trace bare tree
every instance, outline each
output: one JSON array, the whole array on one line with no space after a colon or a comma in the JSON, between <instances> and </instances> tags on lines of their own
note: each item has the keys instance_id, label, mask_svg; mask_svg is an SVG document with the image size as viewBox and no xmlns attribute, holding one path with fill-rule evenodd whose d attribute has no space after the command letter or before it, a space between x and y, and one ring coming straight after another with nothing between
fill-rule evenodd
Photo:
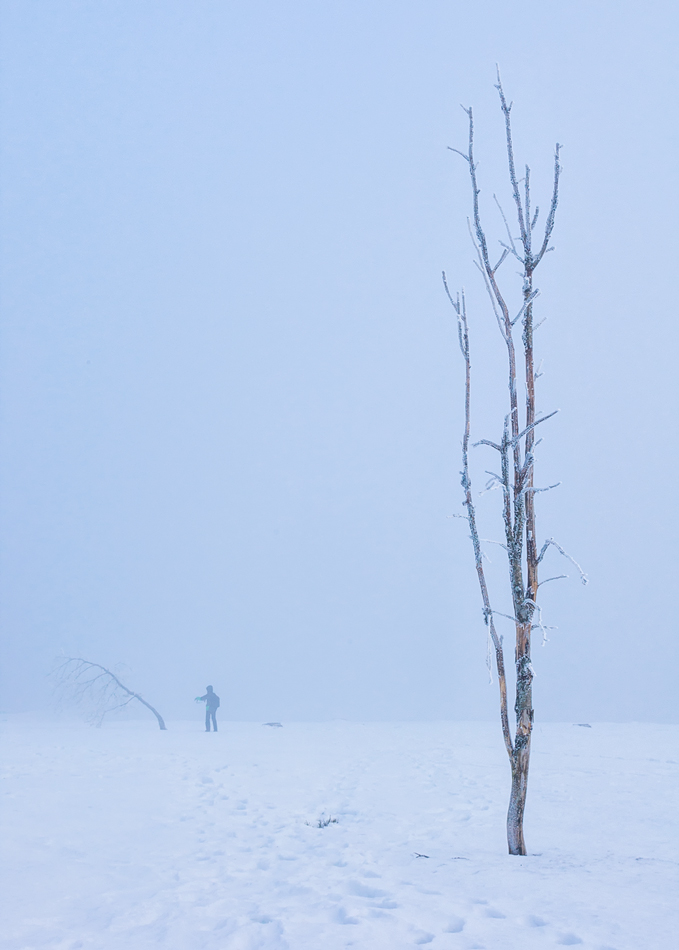
<instances>
[{"instance_id":1,"label":"bare tree","mask_svg":"<svg viewBox=\"0 0 679 950\"><path fill-rule=\"evenodd\" d=\"M478 578L481 591L483 616L495 656L500 693L500 712L503 736L511 767L511 790L507 821L508 853L526 855L523 827L534 713L532 702L531 634L536 627L545 630L538 601L538 568L551 545L572 561L560 545L550 538L538 550L536 528L535 494L558 486L534 487L536 427L556 413L535 417L535 382L540 374L535 370L534 347L534 304L539 291L534 287L534 273L549 250L557 207L561 169L558 143L555 150L552 196L543 232L535 247L533 241L540 208L531 209L530 170L526 165L523 180L517 178L510 116L512 105L507 103L498 71L497 89L505 125L508 169L519 234L515 237L496 198L509 243L502 241L498 261L492 264L480 213L476 163L474 156L474 121L471 107L465 110L469 123L468 151L464 153L452 148L468 162L472 189L473 214L469 225L477 256L477 261L507 353L508 379L508 408L498 443L485 438L473 444L487 446L498 453L499 471L489 471L490 485L502 487L503 546L507 557L513 615L501 614L492 608L483 562L483 554L472 493L468 456L470 433L471 365L465 292L453 298L443 273L444 287L457 315L459 342L466 368L465 411L461 482ZM514 737L510 728L502 637L497 634L495 617L504 616L514 622L516 681ZM521 268L521 304L513 314L496 276L507 256L517 260ZM518 375L515 330L520 321L524 366L525 418L520 420ZM584 584L588 580L574 560Z\"/></svg>"},{"instance_id":2,"label":"bare tree","mask_svg":"<svg viewBox=\"0 0 679 950\"><path fill-rule=\"evenodd\" d=\"M123 684L115 673L101 665L79 657L62 657L57 666L55 672L62 691L75 701L85 703L90 707L89 719L100 726L106 714L125 707L133 700L137 700L154 714L157 720L160 730L166 730L166 725L160 713L137 693L129 689Z\"/></svg>"}]
</instances>

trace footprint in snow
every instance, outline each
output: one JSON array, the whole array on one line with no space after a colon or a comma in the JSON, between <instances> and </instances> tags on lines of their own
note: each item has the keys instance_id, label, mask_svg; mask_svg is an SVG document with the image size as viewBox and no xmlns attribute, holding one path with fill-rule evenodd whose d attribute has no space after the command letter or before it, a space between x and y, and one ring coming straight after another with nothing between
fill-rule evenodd
<instances>
[{"instance_id":1,"label":"footprint in snow","mask_svg":"<svg viewBox=\"0 0 679 950\"><path fill-rule=\"evenodd\" d=\"M359 919L347 915L346 910L340 906L334 911L333 917L336 922L342 925L356 925L360 923Z\"/></svg>"},{"instance_id":2,"label":"footprint in snow","mask_svg":"<svg viewBox=\"0 0 679 950\"><path fill-rule=\"evenodd\" d=\"M388 896L385 891L380 890L376 888L372 888L362 884L357 881L351 881L348 885L347 889L350 894L366 898L383 898Z\"/></svg>"},{"instance_id":3,"label":"footprint in snow","mask_svg":"<svg viewBox=\"0 0 679 950\"><path fill-rule=\"evenodd\" d=\"M463 929L465 925L465 921L464 919L453 915L449 920L448 924L443 929L443 933L460 933Z\"/></svg>"},{"instance_id":4,"label":"footprint in snow","mask_svg":"<svg viewBox=\"0 0 679 950\"><path fill-rule=\"evenodd\" d=\"M524 918L523 922L526 926L535 927L541 927L546 925L546 921L542 918L536 915L528 915Z\"/></svg>"},{"instance_id":5,"label":"footprint in snow","mask_svg":"<svg viewBox=\"0 0 679 950\"><path fill-rule=\"evenodd\" d=\"M582 944L583 940L576 935L572 933L563 933L558 935L557 944L562 945L571 945Z\"/></svg>"}]
</instances>

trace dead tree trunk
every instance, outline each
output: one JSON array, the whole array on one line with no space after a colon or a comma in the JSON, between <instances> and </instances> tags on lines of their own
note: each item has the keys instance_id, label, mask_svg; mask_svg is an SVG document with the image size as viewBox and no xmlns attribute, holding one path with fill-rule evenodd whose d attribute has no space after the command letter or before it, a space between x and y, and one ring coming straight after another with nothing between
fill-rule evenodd
<instances>
[{"instance_id":1,"label":"dead tree trunk","mask_svg":"<svg viewBox=\"0 0 679 950\"><path fill-rule=\"evenodd\" d=\"M76 701L88 700L92 707L90 718L100 725L106 714L127 705L135 699L152 712L158 723L160 730L165 731L166 726L163 718L157 710L137 693L128 689L113 672L99 664L78 657L64 657L55 671L63 689L67 689Z\"/></svg>"},{"instance_id":2,"label":"dead tree trunk","mask_svg":"<svg viewBox=\"0 0 679 950\"><path fill-rule=\"evenodd\" d=\"M532 703L531 633L535 627L543 628L537 603L538 566L550 544L569 557L551 538L537 553L535 493L557 487L534 488L535 427L555 413L536 419L535 400L534 336L533 309L538 292L533 285L534 272L548 251L557 209L560 173L559 144L555 152L553 189L550 206L539 248L533 250L533 236L540 210L531 211L530 170L527 165L522 183L517 179L510 118L511 104L507 104L498 72L497 87L505 123L508 171L520 234L515 238L498 202L509 243L500 242L502 249L498 261L492 265L480 213L474 146L474 127L472 109L465 109L469 122L468 152L458 152L468 163L472 188L473 213L471 231L477 254L477 260L507 352L508 407L499 444L483 438L477 444L491 447L499 453L500 473L488 472L503 492L502 513L513 616L493 612L484 572L481 547L471 489L468 458L470 432L471 366L465 295L452 298L444 275L445 289L457 315L460 346L466 365L465 424L462 481L464 500L483 603L483 614L495 655L500 690L502 731L511 769L511 789L507 820L508 853L526 855L523 827L534 713ZM505 616L514 623L516 680L515 711L515 731L512 739L507 708L507 691L502 641L495 628L495 616ZM513 316L496 275L508 255L516 259L522 268L522 305ZM523 330L521 338L524 365L525 421L521 429L518 391L519 387L514 329L520 320ZM587 577L580 571L584 584Z\"/></svg>"}]
</instances>

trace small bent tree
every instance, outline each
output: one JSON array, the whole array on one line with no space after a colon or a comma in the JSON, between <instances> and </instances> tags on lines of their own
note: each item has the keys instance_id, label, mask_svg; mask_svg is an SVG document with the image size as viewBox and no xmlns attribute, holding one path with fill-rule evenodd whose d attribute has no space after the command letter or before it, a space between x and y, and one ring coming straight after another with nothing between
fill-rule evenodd
<instances>
[{"instance_id":1,"label":"small bent tree","mask_svg":"<svg viewBox=\"0 0 679 950\"><path fill-rule=\"evenodd\" d=\"M60 685L62 694L67 694L73 701L87 704L89 708L89 720L99 726L107 714L124 707L134 700L138 701L153 713L161 730L166 730L166 725L160 713L137 693L128 689L112 671L99 664L77 657L62 657L55 670L55 674Z\"/></svg>"},{"instance_id":2,"label":"small bent tree","mask_svg":"<svg viewBox=\"0 0 679 950\"><path fill-rule=\"evenodd\" d=\"M477 261L507 353L508 377L508 408L498 443L485 439L475 442L497 452L499 470L491 471L488 486L502 488L502 519L513 612L512 616L493 611L485 574L468 462L470 429L471 367L467 316L464 292L453 297L443 273L444 287L457 315L459 342L466 368L465 411L461 481L469 527L482 601L483 617L495 655L500 694L500 711L503 737L511 768L511 791L507 819L507 831L509 854L526 855L523 828L533 722L531 646L532 631L537 628L545 632L538 603L538 568L551 545L578 568L583 584L588 580L575 561L551 537L538 549L536 526L535 494L557 486L534 487L536 427L556 413L536 417L534 338L534 303L539 291L534 286L534 273L549 250L557 206L561 168L559 157L560 145L556 146L551 201L542 236L533 244L540 208L531 209L530 170L526 165L524 179L517 179L510 116L512 105L507 103L498 71L497 87L505 123L508 169L519 233L515 238L496 198L508 237L495 264L491 262L486 235L480 218L477 172L473 149L474 129L472 109L465 109L469 123L468 151L464 153L452 148L467 161L471 179L473 212L470 229L477 254ZM509 725L507 689L502 639L496 631L495 616L508 617L515 625L516 696L514 706L516 717L514 737ZM519 262L522 300L515 313L511 311L497 278L498 270L508 256ZM520 416L519 400L520 387L525 395L525 415ZM521 322L521 344L517 347L514 328ZM523 356L523 367L517 367L517 348ZM519 381L520 368L524 377L523 387Z\"/></svg>"}]
</instances>

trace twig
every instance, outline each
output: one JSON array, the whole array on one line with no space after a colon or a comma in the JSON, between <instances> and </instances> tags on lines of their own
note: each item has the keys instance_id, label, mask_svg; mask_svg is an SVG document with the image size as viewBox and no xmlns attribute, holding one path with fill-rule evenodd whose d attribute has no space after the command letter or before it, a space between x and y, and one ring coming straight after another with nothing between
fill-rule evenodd
<instances>
[{"instance_id":1,"label":"twig","mask_svg":"<svg viewBox=\"0 0 679 950\"><path fill-rule=\"evenodd\" d=\"M538 587L543 585L551 581L554 581L560 579L565 579L569 578L569 575L559 575L547 578L539 583Z\"/></svg>"},{"instance_id":2,"label":"twig","mask_svg":"<svg viewBox=\"0 0 679 950\"><path fill-rule=\"evenodd\" d=\"M511 247L509 248L500 242L505 249L509 251L522 263L523 263L516 250L515 244L504 212L496 195L494 193L493 197L503 219Z\"/></svg>"},{"instance_id":3,"label":"twig","mask_svg":"<svg viewBox=\"0 0 679 950\"><path fill-rule=\"evenodd\" d=\"M552 538L545 541L537 559L538 563L541 562L549 546L553 546L577 568L580 574L582 584L587 585L589 581L587 575L575 559L569 554Z\"/></svg>"},{"instance_id":4,"label":"twig","mask_svg":"<svg viewBox=\"0 0 679 950\"><path fill-rule=\"evenodd\" d=\"M496 631L483 564L483 559L472 495L472 487L469 471L468 454L470 431L471 385L471 364L468 327L464 292L454 300L448 291L448 297L457 315L460 347L465 363L465 425L462 446L463 470L461 474L461 483L464 493L464 502L467 512L478 580L482 597L484 621L488 629L489 639L489 674L491 669L490 664L490 643L494 646L501 701L500 711L503 736L507 752L511 760L514 750L509 724L506 679L502 642Z\"/></svg>"}]
</instances>

